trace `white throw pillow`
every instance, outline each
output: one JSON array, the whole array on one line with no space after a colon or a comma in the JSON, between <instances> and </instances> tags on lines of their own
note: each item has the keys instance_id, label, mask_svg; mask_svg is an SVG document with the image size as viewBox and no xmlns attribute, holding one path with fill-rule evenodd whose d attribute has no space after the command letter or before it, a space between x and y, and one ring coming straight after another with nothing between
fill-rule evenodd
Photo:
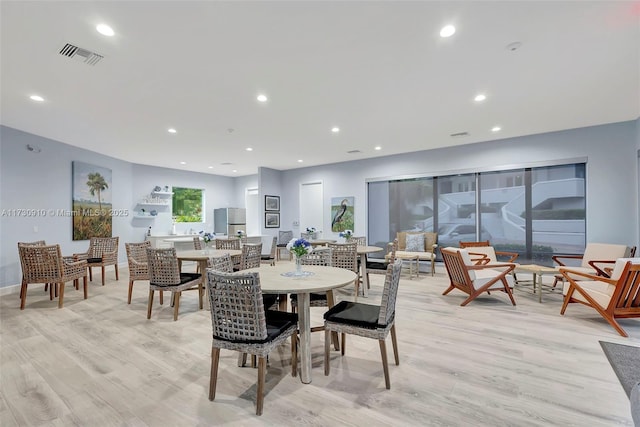
<instances>
[{"instance_id":1,"label":"white throw pillow","mask_svg":"<svg viewBox=\"0 0 640 427\"><path fill-rule=\"evenodd\" d=\"M413 252L424 252L425 250L424 245L425 235L422 233L418 234L406 234L406 251Z\"/></svg>"}]
</instances>

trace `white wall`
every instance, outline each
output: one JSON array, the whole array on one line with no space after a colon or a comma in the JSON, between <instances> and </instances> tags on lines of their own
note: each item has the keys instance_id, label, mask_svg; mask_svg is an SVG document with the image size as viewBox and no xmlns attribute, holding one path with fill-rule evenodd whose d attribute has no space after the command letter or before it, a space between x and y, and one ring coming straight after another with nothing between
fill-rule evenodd
<instances>
[{"instance_id":1,"label":"white wall","mask_svg":"<svg viewBox=\"0 0 640 427\"><path fill-rule=\"evenodd\" d=\"M286 171L282 171L283 194L293 199L283 216L295 218L298 207L298 187L301 182L320 180L324 181L324 211L329 213L331 197L355 196L355 235L366 235L366 180L370 179L424 174L429 175L455 174L456 172L495 169L508 169L515 165L531 165L568 159L587 158L587 240L626 244L638 244L638 226L637 149L638 139L637 120L613 124L528 136L371 159ZM329 215L325 215L324 238L338 235L330 232Z\"/></svg>"}]
</instances>

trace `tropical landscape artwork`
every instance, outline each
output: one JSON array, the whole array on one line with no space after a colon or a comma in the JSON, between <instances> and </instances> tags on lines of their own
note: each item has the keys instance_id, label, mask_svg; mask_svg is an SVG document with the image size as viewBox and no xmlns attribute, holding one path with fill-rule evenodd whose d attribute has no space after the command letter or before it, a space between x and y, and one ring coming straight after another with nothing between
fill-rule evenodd
<instances>
[{"instance_id":1,"label":"tropical landscape artwork","mask_svg":"<svg viewBox=\"0 0 640 427\"><path fill-rule=\"evenodd\" d=\"M334 232L339 232L347 230L354 230L354 204L355 198L352 196L348 197L337 197L331 198L331 216L332 220L331 229Z\"/></svg>"},{"instance_id":2,"label":"tropical landscape artwork","mask_svg":"<svg viewBox=\"0 0 640 427\"><path fill-rule=\"evenodd\" d=\"M73 196L72 207L73 229L73 240L87 240L91 237L112 237L112 171L109 169L73 160L72 172L73 176Z\"/></svg>"}]
</instances>

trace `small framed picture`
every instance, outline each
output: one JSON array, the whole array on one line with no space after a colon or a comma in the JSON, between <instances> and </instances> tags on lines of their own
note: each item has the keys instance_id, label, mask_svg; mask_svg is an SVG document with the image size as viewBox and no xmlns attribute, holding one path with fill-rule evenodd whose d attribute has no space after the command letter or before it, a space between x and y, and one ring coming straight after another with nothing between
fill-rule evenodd
<instances>
[{"instance_id":1,"label":"small framed picture","mask_svg":"<svg viewBox=\"0 0 640 427\"><path fill-rule=\"evenodd\" d=\"M280 228L280 213L274 213L266 212L265 215L265 228Z\"/></svg>"},{"instance_id":2,"label":"small framed picture","mask_svg":"<svg viewBox=\"0 0 640 427\"><path fill-rule=\"evenodd\" d=\"M280 211L280 196L265 195L265 211Z\"/></svg>"}]
</instances>

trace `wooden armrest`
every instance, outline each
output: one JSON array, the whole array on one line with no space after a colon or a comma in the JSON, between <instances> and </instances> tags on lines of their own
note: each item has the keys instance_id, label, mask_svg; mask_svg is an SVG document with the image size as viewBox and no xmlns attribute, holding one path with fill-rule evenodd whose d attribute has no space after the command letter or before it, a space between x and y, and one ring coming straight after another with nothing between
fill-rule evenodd
<instances>
[{"instance_id":1,"label":"wooden armrest","mask_svg":"<svg viewBox=\"0 0 640 427\"><path fill-rule=\"evenodd\" d=\"M470 252L468 253L470 257L472 262L476 265L484 265L489 263L490 261L489 257L486 254L482 253L478 253Z\"/></svg>"},{"instance_id":2,"label":"wooden armrest","mask_svg":"<svg viewBox=\"0 0 640 427\"><path fill-rule=\"evenodd\" d=\"M510 263L514 262L516 258L517 259L519 255L519 254L515 252L501 251L495 251L497 257L498 256L508 256L511 258L506 262Z\"/></svg>"},{"instance_id":3,"label":"wooden armrest","mask_svg":"<svg viewBox=\"0 0 640 427\"><path fill-rule=\"evenodd\" d=\"M78 260L84 260L88 259L89 255L88 251L84 253L75 253L71 256L75 259Z\"/></svg>"},{"instance_id":4,"label":"wooden armrest","mask_svg":"<svg viewBox=\"0 0 640 427\"><path fill-rule=\"evenodd\" d=\"M552 259L560 266L564 266L565 265L561 260L560 262L560 258L573 259L582 259L584 255L552 255Z\"/></svg>"},{"instance_id":5,"label":"wooden armrest","mask_svg":"<svg viewBox=\"0 0 640 427\"><path fill-rule=\"evenodd\" d=\"M609 278L610 276L610 271L608 274L606 270L610 268L602 267L602 268L596 265L596 263L601 264L615 264L615 260L592 260L587 262L589 265L596 270L598 276L601 276Z\"/></svg>"},{"instance_id":6,"label":"wooden armrest","mask_svg":"<svg viewBox=\"0 0 640 427\"><path fill-rule=\"evenodd\" d=\"M508 268L505 273L508 273L515 269L516 265L517 264L509 263L502 263L498 264L490 264L465 266L469 270L477 270L491 268L489 269L502 268Z\"/></svg>"},{"instance_id":7,"label":"wooden armrest","mask_svg":"<svg viewBox=\"0 0 640 427\"><path fill-rule=\"evenodd\" d=\"M582 272L573 270L569 267L567 268L560 268L561 273L567 280L572 281L577 280L573 276L577 276L586 278L586 279L604 282L611 284L614 284L618 281L607 277L600 276Z\"/></svg>"}]
</instances>

